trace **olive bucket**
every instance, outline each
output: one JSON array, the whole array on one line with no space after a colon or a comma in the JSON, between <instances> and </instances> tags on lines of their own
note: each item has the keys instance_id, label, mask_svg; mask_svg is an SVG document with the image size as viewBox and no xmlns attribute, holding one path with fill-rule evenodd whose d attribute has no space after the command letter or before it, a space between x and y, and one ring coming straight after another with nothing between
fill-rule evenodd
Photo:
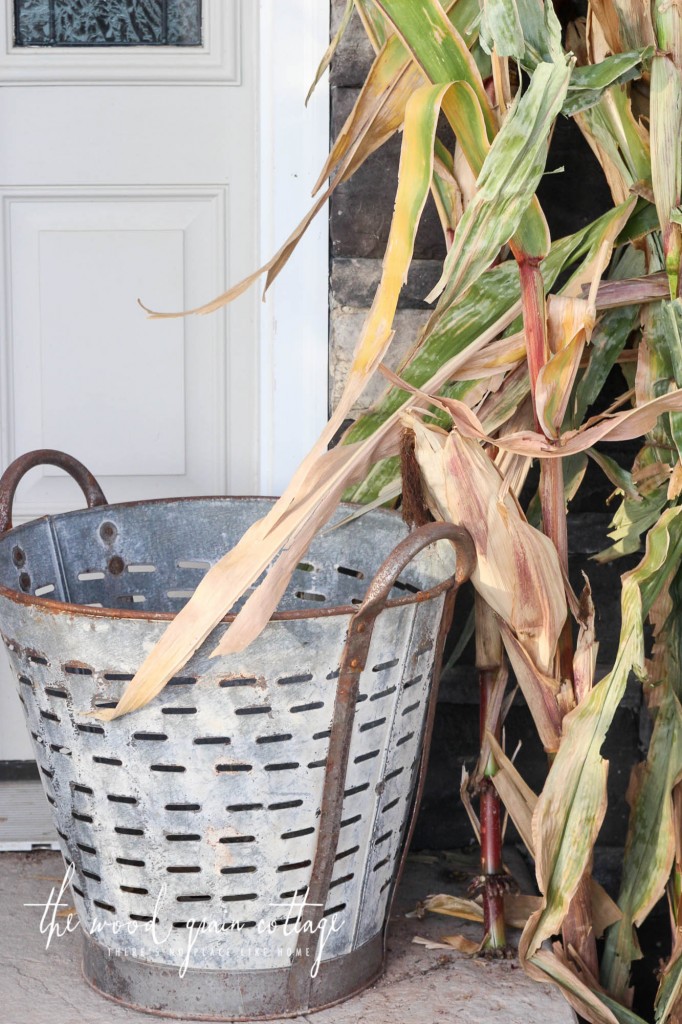
<instances>
[{"instance_id":1,"label":"olive bucket","mask_svg":"<svg viewBox=\"0 0 682 1024\"><path fill-rule=\"evenodd\" d=\"M435 684L458 585L471 571L474 557L469 535L450 524L431 524L409 533L397 514L379 509L349 520L353 506L340 506L330 526L314 540L263 634L240 654L210 658L234 611L147 707L107 723L91 714L112 706L204 574L273 503L265 498L193 498L108 505L94 477L77 460L58 452L40 450L13 462L0 482L0 627L16 679L48 801L51 806L84 939L85 979L103 995L139 1010L194 1019L237 1020L300 1014L342 1000L375 980L382 970L387 919L418 804L435 704ZM71 474L84 491L89 509L45 517L12 529L11 504L20 477L38 464L54 464Z\"/></svg>"}]
</instances>

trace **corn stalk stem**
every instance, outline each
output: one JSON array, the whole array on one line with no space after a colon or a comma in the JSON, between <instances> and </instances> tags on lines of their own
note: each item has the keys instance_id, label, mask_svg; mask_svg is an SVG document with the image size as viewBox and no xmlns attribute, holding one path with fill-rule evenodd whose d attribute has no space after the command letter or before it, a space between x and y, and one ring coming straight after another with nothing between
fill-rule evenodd
<instances>
[{"instance_id":1,"label":"corn stalk stem","mask_svg":"<svg viewBox=\"0 0 682 1024\"><path fill-rule=\"evenodd\" d=\"M485 946L489 949L504 949L506 942L504 912L504 872L502 850L501 803L492 780L498 769L487 738L489 731L499 743L501 739L501 701L500 686L504 687L502 676L504 653L500 633L493 612L478 593L475 599L476 623L476 663L479 670L480 698L479 704L480 754L478 777L481 860L481 886L484 915Z\"/></svg>"},{"instance_id":2,"label":"corn stalk stem","mask_svg":"<svg viewBox=\"0 0 682 1024\"><path fill-rule=\"evenodd\" d=\"M536 428L540 430L535 397L539 373L550 357L546 311L544 284L538 260L523 255L518 259L525 337ZM541 466L540 495L544 533L552 540L564 571L568 571L568 552L566 510L563 471L561 460L544 459ZM591 912L591 885L589 868L582 878L570 905L562 926L562 936L566 951L574 950L593 976L598 977L598 959ZM561 680L572 684L573 643L571 622L568 617L559 639L557 657Z\"/></svg>"},{"instance_id":3,"label":"corn stalk stem","mask_svg":"<svg viewBox=\"0 0 682 1024\"><path fill-rule=\"evenodd\" d=\"M539 259L521 255L518 259L523 317L530 382L534 409L536 430L540 430L535 404L535 394L537 381L540 371L550 357L545 310L545 292Z\"/></svg>"},{"instance_id":4,"label":"corn stalk stem","mask_svg":"<svg viewBox=\"0 0 682 1024\"><path fill-rule=\"evenodd\" d=\"M487 949L503 949L506 944L504 909L504 873L502 852L501 804L492 779L497 770L493 755L489 752L483 770L483 777L480 782L480 798L479 809L481 844L481 877L484 918L485 944ZM485 744L486 731L493 723L493 732L499 743L501 729L499 715L494 723L489 722L488 712L498 674L497 669L482 669L479 674L480 684L480 716L481 746Z\"/></svg>"}]
</instances>

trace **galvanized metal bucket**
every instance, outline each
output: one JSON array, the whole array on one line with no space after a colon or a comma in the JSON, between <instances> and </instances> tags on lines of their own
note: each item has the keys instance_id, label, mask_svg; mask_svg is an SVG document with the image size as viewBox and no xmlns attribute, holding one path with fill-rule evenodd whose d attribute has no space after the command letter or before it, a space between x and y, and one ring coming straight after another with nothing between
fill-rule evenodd
<instances>
[{"instance_id":1,"label":"galvanized metal bucket","mask_svg":"<svg viewBox=\"0 0 682 1024\"><path fill-rule=\"evenodd\" d=\"M208 658L230 616L148 707L107 724L91 716L98 708L111 707L204 573L271 504L264 498L209 498L153 501L108 506L95 478L76 460L57 452L40 450L15 461L0 480L0 627L12 664L68 870L85 943L84 978L105 996L146 1011L195 1019L237 1020L295 1015L339 1001L374 981L383 967L386 922L419 799L435 701L435 683L458 584L471 573L472 545L464 530L438 523L408 533L397 515L377 510L317 537L294 574L289 590L260 638L239 656ZM90 508L42 519L11 529L11 504L17 484L26 470L43 462L59 466L79 481ZM336 524L348 516L349 506L338 509Z\"/></svg>"}]
</instances>

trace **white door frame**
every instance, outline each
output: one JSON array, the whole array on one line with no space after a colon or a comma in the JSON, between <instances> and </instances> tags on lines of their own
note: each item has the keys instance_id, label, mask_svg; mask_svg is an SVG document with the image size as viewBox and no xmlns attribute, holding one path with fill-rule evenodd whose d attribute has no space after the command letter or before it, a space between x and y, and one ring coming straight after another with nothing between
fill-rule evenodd
<instances>
[{"instance_id":1,"label":"white door frame","mask_svg":"<svg viewBox=\"0 0 682 1024\"><path fill-rule=\"evenodd\" d=\"M328 75L319 83L306 109L304 99L329 40L330 0L260 0L260 230L261 264L278 249L313 203L310 192L329 150L329 92ZM328 419L328 277L329 243L328 215L326 206L318 215L261 306L259 330L260 340L259 486L261 494L279 494Z\"/></svg>"}]
</instances>

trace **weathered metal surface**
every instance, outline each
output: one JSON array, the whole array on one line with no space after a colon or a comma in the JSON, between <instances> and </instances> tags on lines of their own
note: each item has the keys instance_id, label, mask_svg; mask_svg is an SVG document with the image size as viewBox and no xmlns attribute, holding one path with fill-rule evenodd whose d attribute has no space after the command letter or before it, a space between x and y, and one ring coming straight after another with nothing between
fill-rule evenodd
<instances>
[{"instance_id":1,"label":"weathered metal surface","mask_svg":"<svg viewBox=\"0 0 682 1024\"><path fill-rule=\"evenodd\" d=\"M246 1015L292 1013L341 998L345 990L330 981L332 995L309 976L312 963L343 965L354 951L380 940L414 790L442 611L454 582L442 582L454 569L453 546L445 542L414 554L437 536L459 536L457 577L468 576L472 550L454 528L431 527L429 536L410 535L396 560L383 567L363 598L368 581L407 531L396 515L378 510L315 539L274 618L246 652L225 658L209 658L223 624L160 695L141 711L104 724L89 713L114 702L206 569L268 508L269 499L189 499L96 508L37 521L0 537L0 626L11 660L67 865L72 865L74 898L81 922L106 956L170 970L152 977L176 977L179 964L223 978L225 987L254 996ZM250 977L284 972L292 978L277 1005L258 1001ZM150 999L110 987L106 994L153 1009ZM21 592L21 573L30 575L32 591L52 587L49 597ZM168 989L167 1011L187 1013L181 1002ZM228 1000L211 1015L234 1016L234 1004ZM122 973L98 970L88 978L122 979Z\"/></svg>"},{"instance_id":2,"label":"weathered metal surface","mask_svg":"<svg viewBox=\"0 0 682 1024\"><path fill-rule=\"evenodd\" d=\"M177 970L125 957L109 955L103 946L87 936L84 941L83 972L85 979L98 991L118 1003L166 1017L178 1017L182 1019L247 1021L299 1015L303 1008L291 1009L287 1003L287 985L288 969L225 971L192 970L179 979ZM381 936L377 935L367 943L344 956L323 962L310 991L310 1007L319 1010L346 999L373 983L381 973L383 964Z\"/></svg>"},{"instance_id":3,"label":"weathered metal surface","mask_svg":"<svg viewBox=\"0 0 682 1024\"><path fill-rule=\"evenodd\" d=\"M312 986L311 965L317 955L319 940L319 928L331 885L339 839L343 807L343 795L361 675L366 666L374 626L400 573L420 551L439 540L447 539L458 542L458 564L456 573L463 579L468 577L473 568L474 552L471 540L464 531L449 524L432 523L411 534L401 541L375 574L362 604L350 623L343 652L328 753L326 775L321 805L319 835L305 910L301 919L312 928L313 941L305 932L301 934L288 982L289 1007L308 1005ZM439 667L443 636L441 632L434 656L434 668ZM404 810L401 832L409 820ZM429 699L428 692L424 701L428 709Z\"/></svg>"}]
</instances>

